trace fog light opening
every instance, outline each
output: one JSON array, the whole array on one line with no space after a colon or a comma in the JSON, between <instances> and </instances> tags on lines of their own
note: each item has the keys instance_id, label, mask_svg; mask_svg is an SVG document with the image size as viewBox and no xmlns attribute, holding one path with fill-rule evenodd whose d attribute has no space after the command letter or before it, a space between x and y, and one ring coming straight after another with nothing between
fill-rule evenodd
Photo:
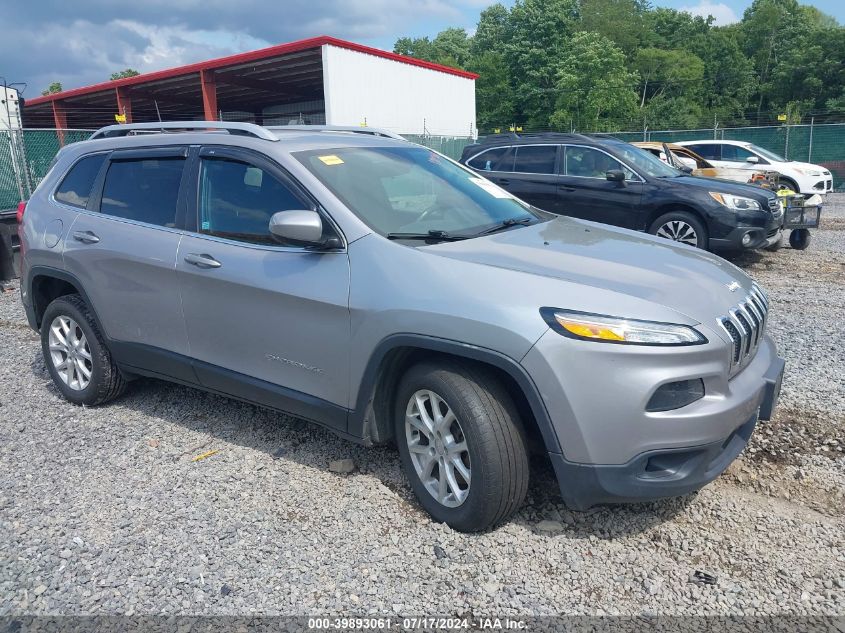
<instances>
[{"instance_id":1,"label":"fog light opening","mask_svg":"<svg viewBox=\"0 0 845 633\"><path fill-rule=\"evenodd\" d=\"M705 393L705 387L702 379L692 379L667 383L659 387L651 397L646 408L646 412L662 412L677 409L688 405L704 397Z\"/></svg>"},{"instance_id":2,"label":"fog light opening","mask_svg":"<svg viewBox=\"0 0 845 633\"><path fill-rule=\"evenodd\" d=\"M752 233L748 232L743 235L743 236L741 240L742 245L745 246L749 246L751 243L753 238Z\"/></svg>"}]
</instances>

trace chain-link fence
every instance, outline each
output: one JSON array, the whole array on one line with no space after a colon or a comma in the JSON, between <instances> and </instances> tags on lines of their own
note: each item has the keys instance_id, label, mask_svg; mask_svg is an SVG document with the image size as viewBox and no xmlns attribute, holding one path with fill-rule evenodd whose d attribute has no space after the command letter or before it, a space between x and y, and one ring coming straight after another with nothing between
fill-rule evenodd
<instances>
[{"instance_id":1,"label":"chain-link fence","mask_svg":"<svg viewBox=\"0 0 845 633\"><path fill-rule=\"evenodd\" d=\"M92 131L88 130L27 129L23 130L0 131L0 210L14 208L20 200L28 199L38 184L45 175L53 159L62 145L83 140L89 137Z\"/></svg>"},{"instance_id":2,"label":"chain-link fence","mask_svg":"<svg viewBox=\"0 0 845 633\"><path fill-rule=\"evenodd\" d=\"M845 191L845 123L807 124L729 128L706 128L682 130L648 130L615 132L614 136L627 141L647 140L673 142L706 139L724 139L748 141L793 160L820 164L832 172L836 191ZM26 129L0 132L0 210L14 208L21 199L26 200L44 176L61 145L83 140L90 136L91 130ZM438 151L454 159L459 159L465 146L475 141L471 138L428 135L406 135L407 139Z\"/></svg>"}]
</instances>

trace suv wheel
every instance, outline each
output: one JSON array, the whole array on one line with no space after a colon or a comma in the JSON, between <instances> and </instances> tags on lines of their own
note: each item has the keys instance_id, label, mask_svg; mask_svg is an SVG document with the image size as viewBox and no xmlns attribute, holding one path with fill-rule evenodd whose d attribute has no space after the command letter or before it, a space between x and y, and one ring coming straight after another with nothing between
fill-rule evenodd
<instances>
[{"instance_id":1,"label":"suv wheel","mask_svg":"<svg viewBox=\"0 0 845 633\"><path fill-rule=\"evenodd\" d=\"M88 307L79 295L68 295L58 298L49 304L42 319L41 336L43 355L49 372L55 384L65 398L74 404L95 405L104 403L118 396L124 390L126 382L110 355Z\"/></svg>"},{"instance_id":2,"label":"suv wheel","mask_svg":"<svg viewBox=\"0 0 845 633\"><path fill-rule=\"evenodd\" d=\"M497 379L485 370L458 363L422 364L414 367L404 376L398 389L395 414L397 440L404 469L421 504L436 521L444 522L459 531L477 531L484 530L507 519L523 502L527 489L529 470L525 440L513 402Z\"/></svg>"},{"instance_id":3,"label":"suv wheel","mask_svg":"<svg viewBox=\"0 0 845 633\"><path fill-rule=\"evenodd\" d=\"M675 241L705 249L707 244L707 238L706 229L698 218L690 213L682 211L677 211L664 214L655 220L649 229L649 233Z\"/></svg>"}]
</instances>

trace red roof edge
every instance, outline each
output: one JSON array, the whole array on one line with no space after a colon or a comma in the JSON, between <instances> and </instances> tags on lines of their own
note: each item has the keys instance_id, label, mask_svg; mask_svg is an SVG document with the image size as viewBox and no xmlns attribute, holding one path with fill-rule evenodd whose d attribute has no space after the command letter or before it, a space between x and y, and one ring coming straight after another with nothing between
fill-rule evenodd
<instances>
[{"instance_id":1,"label":"red roof edge","mask_svg":"<svg viewBox=\"0 0 845 633\"><path fill-rule=\"evenodd\" d=\"M282 44L251 51L163 70L151 72L116 80L112 80L88 86L68 90L53 94L41 96L27 100L27 106L37 105L63 99L117 88L143 84L154 81L198 73L202 70L210 70L235 65L314 48L318 48L326 44L424 68L475 80L480 76L474 73L402 55L324 35Z\"/></svg>"}]
</instances>

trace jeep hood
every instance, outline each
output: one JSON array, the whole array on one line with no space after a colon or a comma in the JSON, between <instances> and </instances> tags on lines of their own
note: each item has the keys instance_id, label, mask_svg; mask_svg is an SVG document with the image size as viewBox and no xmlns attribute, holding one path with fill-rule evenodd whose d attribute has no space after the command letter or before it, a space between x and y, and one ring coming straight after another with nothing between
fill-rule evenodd
<instances>
[{"instance_id":1,"label":"jeep hood","mask_svg":"<svg viewBox=\"0 0 845 633\"><path fill-rule=\"evenodd\" d=\"M744 272L724 259L704 251L645 234L602 224L564 217L549 221L504 231L488 236L421 247L426 252L457 260L547 277L622 294L662 305L699 322L710 323L742 300L751 288L752 281ZM558 306L579 309L577 298L570 306L564 299L550 297L549 302Z\"/></svg>"}]
</instances>

